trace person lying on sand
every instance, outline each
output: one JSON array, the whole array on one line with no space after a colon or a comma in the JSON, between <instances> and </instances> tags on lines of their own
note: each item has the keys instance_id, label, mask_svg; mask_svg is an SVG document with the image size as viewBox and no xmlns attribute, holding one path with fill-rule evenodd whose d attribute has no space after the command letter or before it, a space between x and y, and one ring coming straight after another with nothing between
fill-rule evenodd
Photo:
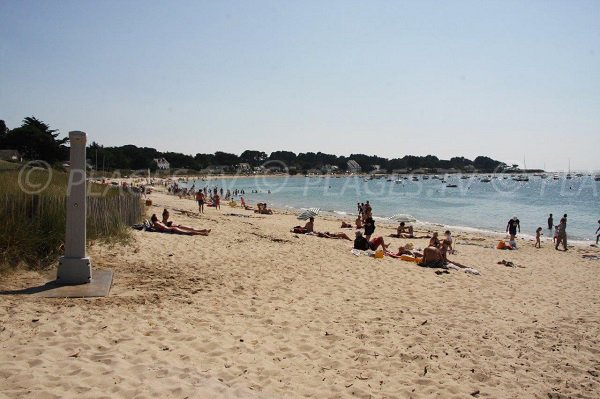
<instances>
[{"instance_id":1,"label":"person lying on sand","mask_svg":"<svg viewBox=\"0 0 600 399\"><path fill-rule=\"evenodd\" d=\"M352 241L352 240L349 236L342 232L335 233L325 232L314 232L308 234L316 235L316 236L321 238L340 239L344 239Z\"/></svg>"},{"instance_id":2,"label":"person lying on sand","mask_svg":"<svg viewBox=\"0 0 600 399\"><path fill-rule=\"evenodd\" d=\"M354 241L354 249L363 250L371 250L375 251L380 245L384 251L388 248L389 244L385 244L383 237L377 237L370 241L363 236L362 232L358 231L356 233L356 237Z\"/></svg>"},{"instance_id":3,"label":"person lying on sand","mask_svg":"<svg viewBox=\"0 0 600 399\"><path fill-rule=\"evenodd\" d=\"M353 228L353 226L351 224L347 223L344 221L342 221L340 229L341 228Z\"/></svg>"},{"instance_id":4,"label":"person lying on sand","mask_svg":"<svg viewBox=\"0 0 600 399\"><path fill-rule=\"evenodd\" d=\"M315 218L311 217L304 227L298 226L293 227L290 231L297 234L305 234L312 233L314 230L314 219Z\"/></svg>"},{"instance_id":5,"label":"person lying on sand","mask_svg":"<svg viewBox=\"0 0 600 399\"><path fill-rule=\"evenodd\" d=\"M187 235L201 235L206 236L212 231L209 229L196 229L192 227L180 225L173 226L175 225L168 226L158 220L156 214L153 214L151 218L152 225L157 231L162 232L178 234Z\"/></svg>"},{"instance_id":6,"label":"person lying on sand","mask_svg":"<svg viewBox=\"0 0 600 399\"><path fill-rule=\"evenodd\" d=\"M407 255L415 257L423 257L423 254L417 252L412 250L414 247L412 243L408 243L403 246L400 246L397 253L389 253L395 257L398 257L403 255Z\"/></svg>"},{"instance_id":7,"label":"person lying on sand","mask_svg":"<svg viewBox=\"0 0 600 399\"><path fill-rule=\"evenodd\" d=\"M246 210L254 210L254 208L248 205L245 201L244 197L242 196L240 199L242 207Z\"/></svg>"}]
</instances>

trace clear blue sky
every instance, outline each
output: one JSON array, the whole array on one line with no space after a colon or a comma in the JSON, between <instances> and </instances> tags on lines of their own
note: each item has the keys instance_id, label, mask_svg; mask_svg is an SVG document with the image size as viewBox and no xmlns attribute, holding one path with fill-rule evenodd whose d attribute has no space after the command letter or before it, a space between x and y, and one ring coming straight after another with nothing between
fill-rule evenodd
<instances>
[{"instance_id":1,"label":"clear blue sky","mask_svg":"<svg viewBox=\"0 0 600 399\"><path fill-rule=\"evenodd\" d=\"M66 134L70 130L85 130L93 140L105 145L133 144L186 153L224 151L238 153L245 149L307 151L320 151L343 155L357 152L392 157L433 154L439 157L488 155L499 160L522 163L525 154L528 168L566 169L569 157L573 169L600 169L600 1L307 1L0 1L0 117L13 129L26 116L34 115Z\"/></svg>"}]
</instances>

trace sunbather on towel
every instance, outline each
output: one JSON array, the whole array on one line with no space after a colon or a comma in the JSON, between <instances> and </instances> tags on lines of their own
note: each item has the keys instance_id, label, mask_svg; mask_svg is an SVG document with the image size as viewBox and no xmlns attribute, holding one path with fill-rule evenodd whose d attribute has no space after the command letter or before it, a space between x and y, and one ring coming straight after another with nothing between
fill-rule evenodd
<instances>
[{"instance_id":1,"label":"sunbather on towel","mask_svg":"<svg viewBox=\"0 0 600 399\"><path fill-rule=\"evenodd\" d=\"M403 255L407 255L420 258L424 256L422 254L415 251L413 251L413 244L409 243L408 243L403 246L400 246L397 253L392 253L393 257L398 257Z\"/></svg>"},{"instance_id":2,"label":"sunbather on towel","mask_svg":"<svg viewBox=\"0 0 600 399\"><path fill-rule=\"evenodd\" d=\"M151 218L152 225L157 231L161 232L165 232L177 234L188 235L202 235L206 236L210 233L211 229L197 229L187 226L180 225L174 226L175 225L168 226L158 220L157 216L154 213Z\"/></svg>"},{"instance_id":3,"label":"sunbather on towel","mask_svg":"<svg viewBox=\"0 0 600 399\"><path fill-rule=\"evenodd\" d=\"M315 232L311 234L313 234L317 236L322 238L339 239L344 239L352 241L352 240L349 236L342 232L335 233L327 232Z\"/></svg>"}]
</instances>

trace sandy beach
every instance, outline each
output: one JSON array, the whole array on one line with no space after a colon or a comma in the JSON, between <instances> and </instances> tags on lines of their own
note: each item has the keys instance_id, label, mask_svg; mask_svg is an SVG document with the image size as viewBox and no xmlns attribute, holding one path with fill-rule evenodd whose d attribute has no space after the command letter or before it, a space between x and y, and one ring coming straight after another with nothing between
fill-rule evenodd
<instances>
[{"instance_id":1,"label":"sandy beach","mask_svg":"<svg viewBox=\"0 0 600 399\"><path fill-rule=\"evenodd\" d=\"M54 269L44 273L19 271L1 278L0 291L0 398L280 398L284 397L349 398L598 398L600 390L600 293L599 261L581 255L600 255L598 248L574 247L567 252L557 251L547 241L537 250L530 241L521 241L519 251L495 250L496 238L455 231L455 260L479 270L480 276L452 270L446 275L396 259L352 255L352 242L292 234L288 230L299 223L293 214L260 215L226 205L199 216L194 202L157 192L150 195L154 205L147 211L159 214L167 206L174 222L213 230L207 238L134 231L129 246L94 243L88 250L94 269L111 268L115 275L110 297L91 299L45 299L18 294L17 290L42 284L54 277ZM424 248L428 240L387 238L393 228L378 225L375 235L383 235L395 248L407 241ZM337 218L320 216L315 223L317 231L341 231ZM515 268L497 264L501 260L513 261Z\"/></svg>"}]
</instances>

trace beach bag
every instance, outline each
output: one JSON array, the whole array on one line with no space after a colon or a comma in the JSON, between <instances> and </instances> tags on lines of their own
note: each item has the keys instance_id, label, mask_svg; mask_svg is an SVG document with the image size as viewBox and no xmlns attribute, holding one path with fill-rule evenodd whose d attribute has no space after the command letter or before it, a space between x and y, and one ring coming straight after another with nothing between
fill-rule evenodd
<instances>
[{"instance_id":1,"label":"beach bag","mask_svg":"<svg viewBox=\"0 0 600 399\"><path fill-rule=\"evenodd\" d=\"M384 256L384 251L382 250L377 250L374 255L374 257L378 259L382 259Z\"/></svg>"},{"instance_id":2,"label":"beach bag","mask_svg":"<svg viewBox=\"0 0 600 399\"><path fill-rule=\"evenodd\" d=\"M506 248L506 245L504 241L502 240L500 241L499 241L496 247L496 249L497 249L501 250Z\"/></svg>"}]
</instances>

